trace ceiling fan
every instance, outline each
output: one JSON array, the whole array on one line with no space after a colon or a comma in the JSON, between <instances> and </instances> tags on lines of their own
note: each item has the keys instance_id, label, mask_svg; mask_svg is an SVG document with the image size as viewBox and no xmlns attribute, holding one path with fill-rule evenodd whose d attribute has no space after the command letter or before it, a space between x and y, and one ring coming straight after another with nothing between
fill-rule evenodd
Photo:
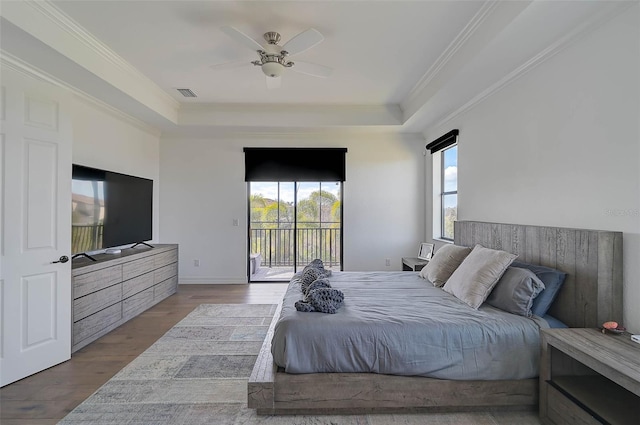
<instances>
[{"instance_id":1,"label":"ceiling fan","mask_svg":"<svg viewBox=\"0 0 640 425\"><path fill-rule=\"evenodd\" d=\"M271 89L280 87L282 74L288 69L304 74L322 78L328 77L333 70L328 67L312 63L296 61L289 61L289 57L303 52L315 46L324 40L323 35L315 29L311 28L300 33L281 46L279 44L281 40L281 35L275 31L266 32L263 36L266 42L264 46L232 26L225 26L220 29L232 39L256 52L259 60L249 61L238 61L210 66L214 69L228 69L252 64L260 67L265 75L267 87Z\"/></svg>"}]
</instances>

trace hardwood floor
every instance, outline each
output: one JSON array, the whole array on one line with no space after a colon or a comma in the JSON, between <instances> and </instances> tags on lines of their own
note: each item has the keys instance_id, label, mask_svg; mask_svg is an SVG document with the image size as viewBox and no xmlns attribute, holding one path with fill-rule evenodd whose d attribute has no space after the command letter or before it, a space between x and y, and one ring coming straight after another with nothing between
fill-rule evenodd
<instances>
[{"instance_id":1,"label":"hardwood floor","mask_svg":"<svg viewBox=\"0 0 640 425\"><path fill-rule=\"evenodd\" d=\"M283 284L260 283L247 285L179 285L177 294L170 297L106 335L73 354L70 360L0 389L0 424L5 425L34 425L55 424L120 370L135 358L196 307L201 304L244 304L277 303L281 300L287 285Z\"/></svg>"}]
</instances>

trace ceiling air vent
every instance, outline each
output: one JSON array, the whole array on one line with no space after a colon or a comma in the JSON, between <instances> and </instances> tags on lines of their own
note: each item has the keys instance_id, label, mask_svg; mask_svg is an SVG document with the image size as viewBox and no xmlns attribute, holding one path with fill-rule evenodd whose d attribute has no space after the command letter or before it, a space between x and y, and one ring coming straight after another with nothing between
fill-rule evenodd
<instances>
[{"instance_id":1,"label":"ceiling air vent","mask_svg":"<svg viewBox=\"0 0 640 425\"><path fill-rule=\"evenodd\" d=\"M180 88L176 90L181 93L184 97L193 97L193 98L197 97L195 93L192 90L188 89L180 89Z\"/></svg>"}]
</instances>

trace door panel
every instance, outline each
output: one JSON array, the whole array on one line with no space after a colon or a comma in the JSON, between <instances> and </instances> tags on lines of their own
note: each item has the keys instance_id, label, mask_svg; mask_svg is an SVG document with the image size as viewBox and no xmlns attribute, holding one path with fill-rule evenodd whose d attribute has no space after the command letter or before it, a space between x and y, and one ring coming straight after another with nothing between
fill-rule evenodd
<instances>
[{"instance_id":1,"label":"door panel","mask_svg":"<svg viewBox=\"0 0 640 425\"><path fill-rule=\"evenodd\" d=\"M22 344L21 350L25 351L40 345L55 341L56 318L55 314L56 306L57 281L55 273L45 273L45 274L23 277L21 284L21 288L22 330L21 340ZM43 326L42 320L47 317L50 322L49 326Z\"/></svg>"},{"instance_id":2,"label":"door panel","mask_svg":"<svg viewBox=\"0 0 640 425\"><path fill-rule=\"evenodd\" d=\"M69 359L71 347L71 263L53 263L61 257L70 255L71 201L71 125L69 109L69 94L62 89L2 66L2 94L4 109L0 132L1 201L4 208L0 208L2 232L0 239L2 254L0 264L1 327L0 344L0 385L5 385Z\"/></svg>"},{"instance_id":3,"label":"door panel","mask_svg":"<svg viewBox=\"0 0 640 425\"><path fill-rule=\"evenodd\" d=\"M293 214L294 182L251 182L249 186L249 209L250 213L249 228L249 281L287 281L294 275L294 218Z\"/></svg>"},{"instance_id":4,"label":"door panel","mask_svg":"<svg viewBox=\"0 0 640 425\"><path fill-rule=\"evenodd\" d=\"M58 130L58 102L50 99L34 97L30 95L25 95L25 124L29 126L41 128L56 131Z\"/></svg>"},{"instance_id":5,"label":"door panel","mask_svg":"<svg viewBox=\"0 0 640 425\"><path fill-rule=\"evenodd\" d=\"M57 211L56 177L58 173L57 166L57 144L48 142L33 140L24 140L24 170L23 189L25 204L23 208L26 214L26 219L24 223L24 240L26 244L23 249L27 250L47 248L54 249L57 245L56 241Z\"/></svg>"},{"instance_id":6,"label":"door panel","mask_svg":"<svg viewBox=\"0 0 640 425\"><path fill-rule=\"evenodd\" d=\"M5 168L4 166L5 160L5 137L3 133L4 125L0 129L0 257L4 255L5 252L4 247L4 237L1 236L5 234L3 214L4 215L5 196L4 183ZM0 110L0 123L4 124L4 87L0 87L0 106L3 110ZM0 280L3 275L2 272L2 261L0 261ZM0 302L0 313L1 313L2 304ZM0 314L0 319L2 319L2 315ZM0 345L1 343L1 337L0 339Z\"/></svg>"}]
</instances>

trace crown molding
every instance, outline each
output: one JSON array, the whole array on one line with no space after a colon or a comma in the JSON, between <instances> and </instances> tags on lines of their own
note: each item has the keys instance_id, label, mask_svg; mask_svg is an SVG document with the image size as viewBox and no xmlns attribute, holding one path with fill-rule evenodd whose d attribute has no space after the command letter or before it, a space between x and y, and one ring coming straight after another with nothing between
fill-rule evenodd
<instances>
[{"instance_id":1,"label":"crown molding","mask_svg":"<svg viewBox=\"0 0 640 425\"><path fill-rule=\"evenodd\" d=\"M368 106L350 105L309 105L267 104L202 104L183 106L179 111L178 126L233 127L277 128L282 127L300 128L331 127L337 128L346 127L369 127L402 126L400 105L372 105Z\"/></svg>"},{"instance_id":2,"label":"crown molding","mask_svg":"<svg viewBox=\"0 0 640 425\"><path fill-rule=\"evenodd\" d=\"M112 116L149 134L156 137L160 137L161 131L153 127L138 119L133 117L78 89L7 52L0 49L0 64L21 74L62 88L69 91L73 95L80 100L89 104Z\"/></svg>"},{"instance_id":3,"label":"crown molding","mask_svg":"<svg viewBox=\"0 0 640 425\"><path fill-rule=\"evenodd\" d=\"M454 56L494 10L495 10L499 2L495 1L486 1L477 12L429 68L412 89L402 103L405 104L410 103L416 99Z\"/></svg>"},{"instance_id":4,"label":"crown molding","mask_svg":"<svg viewBox=\"0 0 640 425\"><path fill-rule=\"evenodd\" d=\"M374 141L415 142L421 146L424 142L424 136L420 133L404 133L386 130L373 131L369 128L331 129L324 129L292 131L279 129L273 131L262 129L251 130L236 128L219 128L196 134L192 133L189 128L182 128L175 132L163 132L161 139L171 141L196 140L271 140L275 139L283 141L316 141L326 144L328 138L337 143L348 141L361 141L365 143Z\"/></svg>"},{"instance_id":5,"label":"crown molding","mask_svg":"<svg viewBox=\"0 0 640 425\"><path fill-rule=\"evenodd\" d=\"M172 107L177 109L181 104L162 89L154 82L85 29L58 8L53 3L48 0L25 0L24 4L30 7L36 12L40 14L53 24L73 37L97 55L111 64L117 67L126 74L143 84L149 89L155 91L154 96L161 98L163 102L169 103Z\"/></svg>"},{"instance_id":6,"label":"crown molding","mask_svg":"<svg viewBox=\"0 0 640 425\"><path fill-rule=\"evenodd\" d=\"M596 14L582 23L531 58L476 95L457 109L441 118L433 124L428 128L437 128L443 125L475 107L524 75L560 52L581 38L597 29L616 16L633 6L637 2L611 2L608 8Z\"/></svg>"},{"instance_id":7,"label":"crown molding","mask_svg":"<svg viewBox=\"0 0 640 425\"><path fill-rule=\"evenodd\" d=\"M34 67L26 62L0 48L0 65L7 68L29 77L34 78L40 81L52 84L59 87L68 88L70 87L60 80Z\"/></svg>"}]
</instances>

